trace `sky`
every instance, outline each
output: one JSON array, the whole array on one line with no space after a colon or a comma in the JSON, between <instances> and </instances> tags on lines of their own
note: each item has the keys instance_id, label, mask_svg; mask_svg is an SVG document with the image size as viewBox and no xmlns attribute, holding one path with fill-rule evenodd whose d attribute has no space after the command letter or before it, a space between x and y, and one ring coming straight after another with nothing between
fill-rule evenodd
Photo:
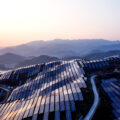
<instances>
[{"instance_id":1,"label":"sky","mask_svg":"<svg viewBox=\"0 0 120 120\"><path fill-rule=\"evenodd\" d=\"M120 0L1 0L0 3L0 47L12 46L36 40L50 40L59 38L64 39L97 39L101 38L111 40L120 40Z\"/></svg>"}]
</instances>

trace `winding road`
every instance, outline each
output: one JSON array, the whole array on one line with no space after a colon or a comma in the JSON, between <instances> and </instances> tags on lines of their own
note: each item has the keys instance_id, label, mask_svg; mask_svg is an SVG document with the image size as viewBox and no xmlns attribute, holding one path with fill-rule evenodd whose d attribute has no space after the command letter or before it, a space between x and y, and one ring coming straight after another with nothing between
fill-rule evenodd
<instances>
[{"instance_id":1,"label":"winding road","mask_svg":"<svg viewBox=\"0 0 120 120\"><path fill-rule=\"evenodd\" d=\"M84 119L85 120L91 120L96 110L99 103L99 97L97 89L95 84L94 79L96 76L97 75L92 75L90 79L91 82L94 95L94 102L88 113Z\"/></svg>"}]
</instances>

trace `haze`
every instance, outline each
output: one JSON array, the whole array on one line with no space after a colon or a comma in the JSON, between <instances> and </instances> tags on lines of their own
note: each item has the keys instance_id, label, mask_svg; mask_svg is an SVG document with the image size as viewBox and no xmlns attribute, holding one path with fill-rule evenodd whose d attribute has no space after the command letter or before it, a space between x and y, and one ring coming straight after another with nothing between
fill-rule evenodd
<instances>
[{"instance_id":1,"label":"haze","mask_svg":"<svg viewBox=\"0 0 120 120\"><path fill-rule=\"evenodd\" d=\"M79 39L89 38L87 39L96 38L102 38L110 40L120 40L120 23L119 25L120 19L120 0L18 0L4 0L0 1L0 47L11 46L20 44L25 43L36 40L51 40L56 38L67 39L76 39L81 38Z\"/></svg>"}]
</instances>

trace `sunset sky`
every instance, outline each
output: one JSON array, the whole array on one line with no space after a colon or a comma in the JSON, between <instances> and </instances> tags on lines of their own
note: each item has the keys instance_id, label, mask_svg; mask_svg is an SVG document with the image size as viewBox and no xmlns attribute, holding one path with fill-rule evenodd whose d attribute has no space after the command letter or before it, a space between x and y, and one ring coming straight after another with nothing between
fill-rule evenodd
<instances>
[{"instance_id":1,"label":"sunset sky","mask_svg":"<svg viewBox=\"0 0 120 120\"><path fill-rule=\"evenodd\" d=\"M1 0L0 3L0 47L10 46L25 43L36 40L50 40L58 38L65 39L78 39L78 38L82 39L87 38L89 39L94 38L101 38L111 40L120 40L120 0Z\"/></svg>"}]
</instances>

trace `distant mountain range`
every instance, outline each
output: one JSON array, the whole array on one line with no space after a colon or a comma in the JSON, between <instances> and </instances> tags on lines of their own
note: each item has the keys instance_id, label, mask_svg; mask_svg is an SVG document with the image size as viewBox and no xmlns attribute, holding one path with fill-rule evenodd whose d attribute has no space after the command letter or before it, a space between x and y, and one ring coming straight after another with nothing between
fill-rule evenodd
<instances>
[{"instance_id":1,"label":"distant mountain range","mask_svg":"<svg viewBox=\"0 0 120 120\"><path fill-rule=\"evenodd\" d=\"M0 57L0 70L5 70L13 68L24 67L22 66L27 66L35 64L39 64L52 61L60 60L60 58L48 56L47 55L43 55L36 57L27 57L27 60L26 57L21 56L10 53L6 53L8 54L2 55ZM100 59L111 56L120 55L120 50L115 50L113 51L102 52L98 51L92 51L92 53L90 53L85 56L70 56L62 58L61 59L65 60L80 59L85 59L89 60L96 59ZM9 63L8 61L9 59Z\"/></svg>"},{"instance_id":2,"label":"distant mountain range","mask_svg":"<svg viewBox=\"0 0 120 120\"><path fill-rule=\"evenodd\" d=\"M23 56L35 56L46 55L60 57L73 56L81 56L86 55L92 52L93 51L98 51L105 52L111 50L120 50L120 41L112 41L101 39L90 39L92 40L86 39L71 40L67 40L55 39L57 40L45 41L35 41L25 44L17 46L9 47L0 49L0 54L4 54L9 52L12 53Z\"/></svg>"},{"instance_id":3,"label":"distant mountain range","mask_svg":"<svg viewBox=\"0 0 120 120\"><path fill-rule=\"evenodd\" d=\"M58 40L46 41L35 41L22 45L11 47L4 48L0 48L0 69L7 69L17 67L25 66L34 64L38 64L46 62L48 62L61 59L67 60L76 59L82 59L80 58L89 59L99 59L110 56L119 55L120 55L120 41L110 41L101 39L87 40L89 39L81 40L66 40L56 39ZM51 56L55 56L56 57L51 57Z\"/></svg>"}]
</instances>

